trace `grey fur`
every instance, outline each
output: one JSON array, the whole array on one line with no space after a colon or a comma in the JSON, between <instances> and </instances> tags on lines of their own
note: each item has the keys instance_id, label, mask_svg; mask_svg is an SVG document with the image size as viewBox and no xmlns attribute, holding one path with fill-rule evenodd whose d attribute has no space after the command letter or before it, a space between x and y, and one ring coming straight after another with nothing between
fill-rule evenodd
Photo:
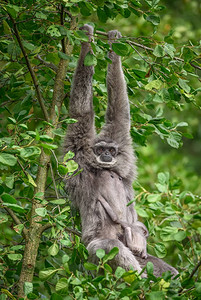
<instances>
[{"instance_id":1,"label":"grey fur","mask_svg":"<svg viewBox=\"0 0 201 300\"><path fill-rule=\"evenodd\" d=\"M94 71L93 66L84 66L84 59L87 53L92 52L90 44L93 34L93 28L87 24L82 28L86 31L89 37L89 42L83 42L77 67L74 76L71 93L69 110L70 116L78 120L77 123L69 125L65 142L65 151L72 150L75 154L75 160L83 171L76 176L72 177L66 181L66 188L74 205L79 209L81 217L82 227L82 240L87 246L92 261L96 262L96 250L101 248L108 252L114 247L119 247L119 252L112 262L112 267L114 268L119 265L127 270L131 267L140 272L142 267L149 261L152 260L156 270L155 274L158 276L167 270L171 270L174 275L178 272L173 268L157 258L147 257L146 248L146 239L148 235L148 231L144 225L138 221L136 212L132 205L127 206L128 202L133 199L133 194L132 183L136 176L136 159L133 152L132 143L129 131L130 129L130 111L126 85L122 69L121 60L113 51L108 52L112 63L108 65L107 79L108 101L108 105L106 115L106 122L100 134L96 135L94 123L92 84L92 79ZM113 143L118 150L115 159L108 163L98 160L94 150L94 146L101 143L109 144ZM122 36L117 30L108 32L109 44Z\"/></svg>"}]
</instances>

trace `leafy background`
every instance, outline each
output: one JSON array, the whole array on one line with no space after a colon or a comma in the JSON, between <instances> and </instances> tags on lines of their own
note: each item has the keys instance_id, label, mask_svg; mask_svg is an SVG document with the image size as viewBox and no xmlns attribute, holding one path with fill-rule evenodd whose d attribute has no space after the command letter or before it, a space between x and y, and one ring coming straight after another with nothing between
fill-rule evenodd
<instances>
[{"instance_id":1,"label":"leafy background","mask_svg":"<svg viewBox=\"0 0 201 300\"><path fill-rule=\"evenodd\" d=\"M1 2L1 32L0 55L1 59L0 102L1 131L0 136L0 167L1 171L0 186L0 274L1 300L21 298L30 299L168 299L198 299L201 292L200 262L201 206L200 202L201 184L200 158L201 144L200 116L201 90L200 80L201 68L200 58L201 34L200 18L201 6L199 1L182 0L168 1L151 0L147 1L77 1L5 1ZM75 121L68 118L68 102L73 74L79 54L81 41L88 39L78 28L85 23L93 24L97 33L93 44L94 56L88 56L85 63L95 65L94 85L94 106L96 117L96 125L98 132L104 123L104 114L107 104L105 81L108 48L106 32L112 29L119 29L124 37L114 49L122 58L131 107L131 133L138 160L139 177L134 186L136 193L136 207L138 214L149 230L148 249L150 253L163 259L177 268L180 273L179 279L173 280L168 273L161 278L154 278L152 264L147 265L148 279L141 279L133 272L126 272L119 267L113 272L108 264L116 252L115 248L108 256L101 250L97 254L101 261L98 267L87 261L87 252L80 240L81 232L79 215L72 209L64 188L63 178L70 175L77 169L72 152L62 159L62 143L68 124ZM24 267L28 256L30 264ZM101 276L98 272L99 269L105 270Z\"/></svg>"}]
</instances>

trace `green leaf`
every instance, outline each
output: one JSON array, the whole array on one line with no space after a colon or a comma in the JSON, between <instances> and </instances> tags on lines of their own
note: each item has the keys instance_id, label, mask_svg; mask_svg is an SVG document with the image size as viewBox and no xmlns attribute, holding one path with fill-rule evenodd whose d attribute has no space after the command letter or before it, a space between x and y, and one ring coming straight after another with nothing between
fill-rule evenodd
<instances>
[{"instance_id":1,"label":"green leaf","mask_svg":"<svg viewBox=\"0 0 201 300\"><path fill-rule=\"evenodd\" d=\"M45 208L36 208L35 210L36 214L42 217L45 217L47 214L47 209Z\"/></svg>"},{"instance_id":2,"label":"green leaf","mask_svg":"<svg viewBox=\"0 0 201 300\"><path fill-rule=\"evenodd\" d=\"M25 209L22 207L16 204L4 203L4 206L6 206L10 208L14 211L20 213L25 213Z\"/></svg>"},{"instance_id":3,"label":"green leaf","mask_svg":"<svg viewBox=\"0 0 201 300\"><path fill-rule=\"evenodd\" d=\"M161 197L161 194L151 194L147 196L148 203L149 201L151 203L160 201Z\"/></svg>"},{"instance_id":4,"label":"green leaf","mask_svg":"<svg viewBox=\"0 0 201 300\"><path fill-rule=\"evenodd\" d=\"M174 148L178 149L180 145L179 145L178 141L175 140L173 136L171 136L167 138L167 141L170 146Z\"/></svg>"},{"instance_id":5,"label":"green leaf","mask_svg":"<svg viewBox=\"0 0 201 300\"><path fill-rule=\"evenodd\" d=\"M72 118L68 118L63 120L62 119L61 124L63 122L68 124L72 124L77 123L77 120Z\"/></svg>"},{"instance_id":6,"label":"green leaf","mask_svg":"<svg viewBox=\"0 0 201 300\"><path fill-rule=\"evenodd\" d=\"M172 58L174 58L174 57L176 50L172 44L167 44L167 42L164 46L164 49L167 54Z\"/></svg>"},{"instance_id":7,"label":"green leaf","mask_svg":"<svg viewBox=\"0 0 201 300\"><path fill-rule=\"evenodd\" d=\"M97 64L97 60L96 57L91 53L89 51L85 57L84 62L85 67L86 66L95 66Z\"/></svg>"},{"instance_id":8,"label":"green leaf","mask_svg":"<svg viewBox=\"0 0 201 300\"><path fill-rule=\"evenodd\" d=\"M81 285L81 281L77 278L76 278L72 280L71 283L71 284L76 285Z\"/></svg>"},{"instance_id":9,"label":"green leaf","mask_svg":"<svg viewBox=\"0 0 201 300\"><path fill-rule=\"evenodd\" d=\"M126 272L125 269L122 268L118 266L115 272L116 279L117 277L118 279L122 277Z\"/></svg>"},{"instance_id":10,"label":"green leaf","mask_svg":"<svg viewBox=\"0 0 201 300\"><path fill-rule=\"evenodd\" d=\"M72 173L76 171L78 168L78 164L73 160L68 160L70 161L66 162L66 165L68 169L68 172L71 173L72 171Z\"/></svg>"},{"instance_id":11,"label":"green leaf","mask_svg":"<svg viewBox=\"0 0 201 300\"><path fill-rule=\"evenodd\" d=\"M63 294L67 294L68 290L68 279L66 278L61 278L57 283L55 288L57 293L58 292L59 292Z\"/></svg>"},{"instance_id":12,"label":"green leaf","mask_svg":"<svg viewBox=\"0 0 201 300\"><path fill-rule=\"evenodd\" d=\"M149 216L145 210L146 209L144 209L140 207L136 206L135 208L137 212L138 215L144 218L148 218Z\"/></svg>"},{"instance_id":13,"label":"green leaf","mask_svg":"<svg viewBox=\"0 0 201 300\"><path fill-rule=\"evenodd\" d=\"M8 203L15 204L17 203L17 200L12 196L6 193L4 193L1 197L4 203Z\"/></svg>"},{"instance_id":14,"label":"green leaf","mask_svg":"<svg viewBox=\"0 0 201 300\"><path fill-rule=\"evenodd\" d=\"M65 175L69 172L68 168L60 164L58 167L58 170L61 175Z\"/></svg>"},{"instance_id":15,"label":"green leaf","mask_svg":"<svg viewBox=\"0 0 201 300\"><path fill-rule=\"evenodd\" d=\"M174 235L174 239L179 242L180 242L186 238L186 236L187 236L185 231L179 231Z\"/></svg>"},{"instance_id":16,"label":"green leaf","mask_svg":"<svg viewBox=\"0 0 201 300\"><path fill-rule=\"evenodd\" d=\"M60 37L61 35L61 34L58 27L56 26L58 25L51 25L47 30L47 34L48 34L53 37Z\"/></svg>"},{"instance_id":17,"label":"green leaf","mask_svg":"<svg viewBox=\"0 0 201 300\"><path fill-rule=\"evenodd\" d=\"M144 18L147 20L147 21L152 23L152 24L157 26L158 24L159 26L160 20L159 16L155 15L149 15Z\"/></svg>"},{"instance_id":18,"label":"green leaf","mask_svg":"<svg viewBox=\"0 0 201 300\"><path fill-rule=\"evenodd\" d=\"M79 15L80 10L79 7L78 7L74 5L75 6L71 6L70 8L70 12L72 16L76 16Z\"/></svg>"},{"instance_id":19,"label":"green leaf","mask_svg":"<svg viewBox=\"0 0 201 300\"><path fill-rule=\"evenodd\" d=\"M148 83L145 87L146 90L150 90L154 89L158 90L162 88L164 84L163 83L161 80L157 79L158 80L154 80Z\"/></svg>"},{"instance_id":20,"label":"green leaf","mask_svg":"<svg viewBox=\"0 0 201 300\"><path fill-rule=\"evenodd\" d=\"M49 201L51 203L57 205L62 205L66 203L66 199L58 199Z\"/></svg>"},{"instance_id":21,"label":"green leaf","mask_svg":"<svg viewBox=\"0 0 201 300\"><path fill-rule=\"evenodd\" d=\"M187 81L180 78L179 77L179 81L178 79L180 87L187 93L190 93L191 88L190 87L186 82L187 82Z\"/></svg>"},{"instance_id":22,"label":"green leaf","mask_svg":"<svg viewBox=\"0 0 201 300\"><path fill-rule=\"evenodd\" d=\"M58 148L58 146L53 144L46 144L42 143L38 145L46 149L50 149L54 150Z\"/></svg>"},{"instance_id":23,"label":"green leaf","mask_svg":"<svg viewBox=\"0 0 201 300\"><path fill-rule=\"evenodd\" d=\"M80 11L83 16L90 16L93 11L93 10L92 6L88 3L84 1L82 1L78 3L79 7L80 7Z\"/></svg>"},{"instance_id":24,"label":"green leaf","mask_svg":"<svg viewBox=\"0 0 201 300\"><path fill-rule=\"evenodd\" d=\"M42 150L38 147L34 146L29 146L31 147L26 147L21 149L20 152L20 156L25 159L28 158L34 157L40 155L41 151Z\"/></svg>"},{"instance_id":25,"label":"green leaf","mask_svg":"<svg viewBox=\"0 0 201 300\"><path fill-rule=\"evenodd\" d=\"M70 159L72 159L75 155L72 151L68 151L65 155L63 160L64 162Z\"/></svg>"},{"instance_id":26,"label":"green leaf","mask_svg":"<svg viewBox=\"0 0 201 300\"><path fill-rule=\"evenodd\" d=\"M167 255L167 251L165 245L162 243L155 243L154 248L155 254L156 252L157 257L162 258L163 258Z\"/></svg>"},{"instance_id":27,"label":"green leaf","mask_svg":"<svg viewBox=\"0 0 201 300\"><path fill-rule=\"evenodd\" d=\"M47 142L52 142L53 140L53 138L47 135L40 135L40 140Z\"/></svg>"},{"instance_id":28,"label":"green leaf","mask_svg":"<svg viewBox=\"0 0 201 300\"><path fill-rule=\"evenodd\" d=\"M157 173L159 174L157 175L159 183L164 184L168 184L169 180L169 172L159 172L161 173Z\"/></svg>"},{"instance_id":29,"label":"green leaf","mask_svg":"<svg viewBox=\"0 0 201 300\"><path fill-rule=\"evenodd\" d=\"M174 237L177 232L178 232L178 228L169 226L166 226L164 229L163 227L160 233L160 236L163 241L168 241L176 239Z\"/></svg>"},{"instance_id":30,"label":"green leaf","mask_svg":"<svg viewBox=\"0 0 201 300\"><path fill-rule=\"evenodd\" d=\"M39 278L42 280L46 280L50 278L51 277L60 270L62 269L56 269L48 268L50 269L46 269L39 272Z\"/></svg>"},{"instance_id":31,"label":"green leaf","mask_svg":"<svg viewBox=\"0 0 201 300\"><path fill-rule=\"evenodd\" d=\"M160 45L157 45L154 50L153 53L156 57L163 57L165 54L164 48Z\"/></svg>"},{"instance_id":32,"label":"green leaf","mask_svg":"<svg viewBox=\"0 0 201 300\"><path fill-rule=\"evenodd\" d=\"M185 47L183 50L183 57L185 62L190 62L196 55L189 47Z\"/></svg>"},{"instance_id":33,"label":"green leaf","mask_svg":"<svg viewBox=\"0 0 201 300\"><path fill-rule=\"evenodd\" d=\"M103 249L100 249L96 250L96 256L100 259L102 259L105 255L105 251Z\"/></svg>"},{"instance_id":34,"label":"green leaf","mask_svg":"<svg viewBox=\"0 0 201 300\"><path fill-rule=\"evenodd\" d=\"M44 193L42 192L37 192L34 197L34 198L39 200L43 199L44 195Z\"/></svg>"},{"instance_id":35,"label":"green leaf","mask_svg":"<svg viewBox=\"0 0 201 300\"><path fill-rule=\"evenodd\" d=\"M65 132L62 128L59 128L52 130L53 133L58 136L63 137L65 136Z\"/></svg>"},{"instance_id":36,"label":"green leaf","mask_svg":"<svg viewBox=\"0 0 201 300\"><path fill-rule=\"evenodd\" d=\"M129 50L127 45L119 42L117 43L112 43L112 50L118 55L122 56L126 56L128 54Z\"/></svg>"},{"instance_id":37,"label":"green leaf","mask_svg":"<svg viewBox=\"0 0 201 300\"><path fill-rule=\"evenodd\" d=\"M99 18L100 22L105 23L107 22L108 17L105 11L106 10L104 10L99 7L97 8L97 12L98 20Z\"/></svg>"},{"instance_id":38,"label":"green leaf","mask_svg":"<svg viewBox=\"0 0 201 300\"><path fill-rule=\"evenodd\" d=\"M24 225L22 224L18 224L20 225L15 225L13 228L16 233L21 235L22 232L24 228Z\"/></svg>"},{"instance_id":39,"label":"green leaf","mask_svg":"<svg viewBox=\"0 0 201 300\"><path fill-rule=\"evenodd\" d=\"M75 32L75 36L79 38L81 41L88 42L89 41L89 37L88 36L85 32L86 31L80 30L79 30Z\"/></svg>"},{"instance_id":40,"label":"green leaf","mask_svg":"<svg viewBox=\"0 0 201 300\"><path fill-rule=\"evenodd\" d=\"M38 18L46 20L47 18L47 17L44 13L40 12L36 12L36 18Z\"/></svg>"},{"instance_id":41,"label":"green leaf","mask_svg":"<svg viewBox=\"0 0 201 300\"><path fill-rule=\"evenodd\" d=\"M148 275L152 275L153 273L154 267L152 262L148 262L146 266L147 273Z\"/></svg>"},{"instance_id":42,"label":"green leaf","mask_svg":"<svg viewBox=\"0 0 201 300\"><path fill-rule=\"evenodd\" d=\"M165 300L165 295L163 291L152 291L149 293L148 300Z\"/></svg>"},{"instance_id":43,"label":"green leaf","mask_svg":"<svg viewBox=\"0 0 201 300\"><path fill-rule=\"evenodd\" d=\"M0 224L5 223L8 221L8 216L5 214L0 213Z\"/></svg>"},{"instance_id":44,"label":"green leaf","mask_svg":"<svg viewBox=\"0 0 201 300\"><path fill-rule=\"evenodd\" d=\"M157 188L160 193L167 193L168 191L168 189L166 185L165 184L155 183L155 184Z\"/></svg>"},{"instance_id":45,"label":"green leaf","mask_svg":"<svg viewBox=\"0 0 201 300\"><path fill-rule=\"evenodd\" d=\"M0 153L0 163L7 166L14 166L17 162L17 158L14 156L10 154L4 153Z\"/></svg>"},{"instance_id":46,"label":"green leaf","mask_svg":"<svg viewBox=\"0 0 201 300\"><path fill-rule=\"evenodd\" d=\"M119 252L119 251L118 247L114 247L109 253L105 255L103 261L104 263L108 261L108 260L112 260Z\"/></svg>"},{"instance_id":47,"label":"green leaf","mask_svg":"<svg viewBox=\"0 0 201 300\"><path fill-rule=\"evenodd\" d=\"M186 122L181 122L177 124L176 127L187 127L188 125L188 123Z\"/></svg>"},{"instance_id":48,"label":"green leaf","mask_svg":"<svg viewBox=\"0 0 201 300\"><path fill-rule=\"evenodd\" d=\"M59 250L59 248L57 244L55 242L54 244L50 246L48 250L48 254L52 256L56 256L58 254Z\"/></svg>"},{"instance_id":49,"label":"green leaf","mask_svg":"<svg viewBox=\"0 0 201 300\"><path fill-rule=\"evenodd\" d=\"M38 187L37 186L31 175L28 173L27 174L29 183L33 185L34 187Z\"/></svg>"},{"instance_id":50,"label":"green leaf","mask_svg":"<svg viewBox=\"0 0 201 300\"><path fill-rule=\"evenodd\" d=\"M97 269L97 265L96 265L92 263L86 262L88 263L84 263L84 266L86 270L96 270Z\"/></svg>"},{"instance_id":51,"label":"green leaf","mask_svg":"<svg viewBox=\"0 0 201 300\"><path fill-rule=\"evenodd\" d=\"M20 260L23 258L22 254L8 254L8 258L11 260L15 261Z\"/></svg>"},{"instance_id":52,"label":"green leaf","mask_svg":"<svg viewBox=\"0 0 201 300\"><path fill-rule=\"evenodd\" d=\"M33 289L33 284L30 282L25 282L23 288L25 295L26 296L30 293L32 293Z\"/></svg>"}]
</instances>

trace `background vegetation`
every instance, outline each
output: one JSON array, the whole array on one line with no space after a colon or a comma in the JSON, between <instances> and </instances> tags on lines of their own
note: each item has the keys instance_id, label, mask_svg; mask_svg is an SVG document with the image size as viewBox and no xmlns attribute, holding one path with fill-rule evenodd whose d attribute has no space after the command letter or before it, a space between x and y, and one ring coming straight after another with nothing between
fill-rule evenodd
<instances>
[{"instance_id":1,"label":"background vegetation","mask_svg":"<svg viewBox=\"0 0 201 300\"><path fill-rule=\"evenodd\" d=\"M1 0L0 49L1 65L0 92L0 167L1 171L0 184L0 300L9 299L49 299L53 300L70 299L199 299L201 292L201 238L201 165L200 161L201 139L200 117L201 91L200 79L201 69L201 28L200 19L201 5L199 0L178 0L172 1L162 0L125 0L97 1L65 0L61 1L33 0ZM133 272L126 272L118 267L114 274L107 263L115 254L115 250L105 256L102 250L97 253L101 263L98 267L88 262L86 249L80 241L81 232L79 215L70 208L70 203L64 188L63 178L70 175L77 168L71 156L62 159L62 141L69 123L75 121L68 118L68 103L72 77L80 50L80 43L88 38L78 28L85 23L91 23L95 28L95 37L93 45L94 56L88 56L86 63L95 65L94 86L94 102L97 131L102 127L107 100L105 81L108 48L106 32L115 28L122 32L123 37L115 50L122 58L131 106L131 132L138 159L139 172L138 181L134 183L136 194L136 208L140 217L149 229L150 235L148 242L149 253L158 256L176 267L180 273L179 279L174 279L167 273L160 278L154 278L152 264L147 265L148 279L142 279ZM103 276L96 273L100 268L105 270Z\"/></svg>"}]
</instances>

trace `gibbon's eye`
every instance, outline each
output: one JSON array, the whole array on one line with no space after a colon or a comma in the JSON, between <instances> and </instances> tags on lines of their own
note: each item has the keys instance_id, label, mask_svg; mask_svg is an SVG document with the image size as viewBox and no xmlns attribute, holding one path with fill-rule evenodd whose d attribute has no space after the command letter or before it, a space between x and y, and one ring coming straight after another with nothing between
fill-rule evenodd
<instances>
[{"instance_id":1,"label":"gibbon's eye","mask_svg":"<svg viewBox=\"0 0 201 300\"><path fill-rule=\"evenodd\" d=\"M116 152L115 148L111 147L109 150L109 152L110 152L112 156L115 156Z\"/></svg>"},{"instance_id":2,"label":"gibbon's eye","mask_svg":"<svg viewBox=\"0 0 201 300\"><path fill-rule=\"evenodd\" d=\"M103 147L99 147L96 152L97 152L98 155L101 155L103 153L104 149Z\"/></svg>"}]
</instances>

